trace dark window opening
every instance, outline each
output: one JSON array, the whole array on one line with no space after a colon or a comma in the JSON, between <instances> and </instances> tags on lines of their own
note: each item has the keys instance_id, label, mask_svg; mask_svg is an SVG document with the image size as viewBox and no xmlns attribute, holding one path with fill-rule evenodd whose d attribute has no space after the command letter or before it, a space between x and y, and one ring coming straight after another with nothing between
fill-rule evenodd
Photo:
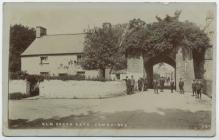
<instances>
[{"instance_id":1,"label":"dark window opening","mask_svg":"<svg viewBox=\"0 0 219 140\"><path fill-rule=\"evenodd\" d=\"M77 75L85 75L85 71L77 71Z\"/></svg>"},{"instance_id":2,"label":"dark window opening","mask_svg":"<svg viewBox=\"0 0 219 140\"><path fill-rule=\"evenodd\" d=\"M59 76L67 76L69 74L65 73L59 73Z\"/></svg>"},{"instance_id":3,"label":"dark window opening","mask_svg":"<svg viewBox=\"0 0 219 140\"><path fill-rule=\"evenodd\" d=\"M77 64L80 64L82 60L82 56L81 55L77 55Z\"/></svg>"},{"instance_id":4,"label":"dark window opening","mask_svg":"<svg viewBox=\"0 0 219 140\"><path fill-rule=\"evenodd\" d=\"M48 61L48 56L44 56L40 57L40 64L49 64Z\"/></svg>"},{"instance_id":5,"label":"dark window opening","mask_svg":"<svg viewBox=\"0 0 219 140\"><path fill-rule=\"evenodd\" d=\"M40 75L45 76L49 76L49 72L40 72Z\"/></svg>"},{"instance_id":6,"label":"dark window opening","mask_svg":"<svg viewBox=\"0 0 219 140\"><path fill-rule=\"evenodd\" d=\"M116 78L119 79L120 79L120 74L116 74Z\"/></svg>"}]
</instances>

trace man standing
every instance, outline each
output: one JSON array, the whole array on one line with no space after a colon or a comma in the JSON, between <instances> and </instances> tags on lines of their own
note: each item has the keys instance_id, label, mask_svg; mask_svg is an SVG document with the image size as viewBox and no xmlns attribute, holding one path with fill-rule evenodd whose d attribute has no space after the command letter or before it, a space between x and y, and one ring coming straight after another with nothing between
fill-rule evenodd
<instances>
[{"instance_id":1,"label":"man standing","mask_svg":"<svg viewBox=\"0 0 219 140\"><path fill-rule=\"evenodd\" d=\"M161 77L160 82L160 91L163 92L164 87L164 83L165 81L163 77Z\"/></svg>"},{"instance_id":2,"label":"man standing","mask_svg":"<svg viewBox=\"0 0 219 140\"><path fill-rule=\"evenodd\" d=\"M146 78L144 78L144 91L147 91L148 82Z\"/></svg>"},{"instance_id":3,"label":"man standing","mask_svg":"<svg viewBox=\"0 0 219 140\"><path fill-rule=\"evenodd\" d=\"M162 90L164 90L165 80L164 76L162 79Z\"/></svg>"},{"instance_id":4,"label":"man standing","mask_svg":"<svg viewBox=\"0 0 219 140\"><path fill-rule=\"evenodd\" d=\"M159 81L155 80L153 82L154 93L157 94L158 94L158 82Z\"/></svg>"},{"instance_id":5,"label":"man standing","mask_svg":"<svg viewBox=\"0 0 219 140\"><path fill-rule=\"evenodd\" d=\"M192 83L192 89L193 95L191 96L196 96L197 92L196 87L197 87L197 83L195 79L194 79Z\"/></svg>"},{"instance_id":6,"label":"man standing","mask_svg":"<svg viewBox=\"0 0 219 140\"><path fill-rule=\"evenodd\" d=\"M162 76L159 80L159 83L160 87L159 85L160 89L160 92L164 92L162 90Z\"/></svg>"},{"instance_id":7,"label":"man standing","mask_svg":"<svg viewBox=\"0 0 219 140\"><path fill-rule=\"evenodd\" d=\"M138 81L138 89L141 93L143 85L143 81L142 78L139 78Z\"/></svg>"},{"instance_id":8,"label":"man standing","mask_svg":"<svg viewBox=\"0 0 219 140\"><path fill-rule=\"evenodd\" d=\"M171 93L173 93L174 87L174 81L172 79L170 82Z\"/></svg>"},{"instance_id":9,"label":"man standing","mask_svg":"<svg viewBox=\"0 0 219 140\"><path fill-rule=\"evenodd\" d=\"M202 85L201 81L199 80L196 85L197 95L197 97L201 99L201 95Z\"/></svg>"},{"instance_id":10,"label":"man standing","mask_svg":"<svg viewBox=\"0 0 219 140\"><path fill-rule=\"evenodd\" d=\"M129 80L127 75L125 80L126 84L126 92L128 96L130 93L130 78Z\"/></svg>"},{"instance_id":11,"label":"man standing","mask_svg":"<svg viewBox=\"0 0 219 140\"><path fill-rule=\"evenodd\" d=\"M184 94L184 80L183 82L182 78L180 78L179 85L180 93L183 94Z\"/></svg>"},{"instance_id":12,"label":"man standing","mask_svg":"<svg viewBox=\"0 0 219 140\"><path fill-rule=\"evenodd\" d=\"M134 94L135 81L134 77L133 76L132 74L131 77L130 86L131 90L130 88L131 92L131 94Z\"/></svg>"}]
</instances>

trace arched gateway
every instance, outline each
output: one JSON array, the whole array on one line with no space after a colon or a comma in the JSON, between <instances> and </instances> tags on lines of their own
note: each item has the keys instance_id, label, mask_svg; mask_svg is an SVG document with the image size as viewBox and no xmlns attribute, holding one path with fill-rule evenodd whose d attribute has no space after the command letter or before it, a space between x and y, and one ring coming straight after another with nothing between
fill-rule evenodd
<instances>
[{"instance_id":1,"label":"arched gateway","mask_svg":"<svg viewBox=\"0 0 219 140\"><path fill-rule=\"evenodd\" d=\"M123 46L125 47L127 62L127 71L128 75L133 75L137 79L140 77L144 77L148 79L149 83L149 86L152 86L153 78L153 65L163 62L168 64L175 68L175 81L177 91L178 89L178 84L181 77L184 81L184 87L185 91L191 91L191 84L193 79L204 79L204 75L205 71L204 67L205 63L205 53L207 49L212 47L209 42L209 38L205 32L196 25L188 21L180 22L179 18L181 11L176 11L173 17L168 15L163 18L157 17L157 22L147 24L143 21L139 19L134 19L129 22L129 25L124 38Z\"/></svg>"},{"instance_id":2,"label":"arched gateway","mask_svg":"<svg viewBox=\"0 0 219 140\"><path fill-rule=\"evenodd\" d=\"M179 49L168 53L164 53L157 55L152 56L147 54L147 52L141 50L136 48L134 49L127 49L126 53L127 59L127 71L128 75L133 75L137 80L140 76L141 77L147 78L149 83L149 87L152 87L153 77L153 66L156 64L164 62L170 65L174 68L175 68L175 76L176 88L178 91L178 83L181 77L184 81L184 87L185 91L191 91L191 84L193 79L195 79L194 68L192 53L193 52L189 49L185 51L181 48L183 47L179 47Z\"/></svg>"}]
</instances>

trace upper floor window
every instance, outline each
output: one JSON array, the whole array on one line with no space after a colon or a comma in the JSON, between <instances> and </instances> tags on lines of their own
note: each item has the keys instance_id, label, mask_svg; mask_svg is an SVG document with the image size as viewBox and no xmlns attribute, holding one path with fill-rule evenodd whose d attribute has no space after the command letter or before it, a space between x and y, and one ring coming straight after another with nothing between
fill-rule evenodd
<instances>
[{"instance_id":1,"label":"upper floor window","mask_svg":"<svg viewBox=\"0 0 219 140\"><path fill-rule=\"evenodd\" d=\"M49 64L48 61L48 56L41 56L40 59L40 64Z\"/></svg>"}]
</instances>

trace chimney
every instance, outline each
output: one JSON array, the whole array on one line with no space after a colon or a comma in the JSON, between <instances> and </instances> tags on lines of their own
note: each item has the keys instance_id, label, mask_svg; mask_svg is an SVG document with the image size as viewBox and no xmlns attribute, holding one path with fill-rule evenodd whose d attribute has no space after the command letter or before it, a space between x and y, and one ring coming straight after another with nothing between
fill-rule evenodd
<instances>
[{"instance_id":1,"label":"chimney","mask_svg":"<svg viewBox=\"0 0 219 140\"><path fill-rule=\"evenodd\" d=\"M36 38L39 38L47 34L47 32L46 28L39 26L37 26L36 29Z\"/></svg>"}]
</instances>

